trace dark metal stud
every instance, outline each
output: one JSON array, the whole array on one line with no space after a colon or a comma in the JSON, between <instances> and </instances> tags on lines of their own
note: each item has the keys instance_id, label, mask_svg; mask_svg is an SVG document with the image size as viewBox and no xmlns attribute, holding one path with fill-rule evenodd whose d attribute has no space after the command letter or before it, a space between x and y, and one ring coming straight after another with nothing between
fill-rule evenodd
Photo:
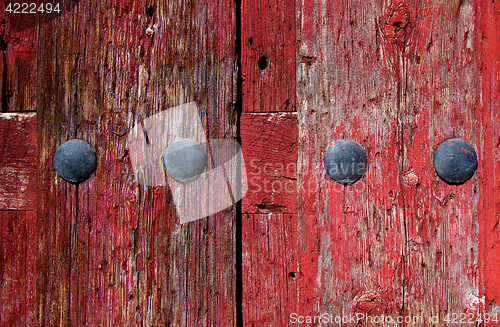
<instances>
[{"instance_id":1,"label":"dark metal stud","mask_svg":"<svg viewBox=\"0 0 500 327\"><path fill-rule=\"evenodd\" d=\"M90 145L83 141L74 139L65 142L58 147L54 156L54 166L58 175L66 181L71 183L78 184L88 179L96 167L96 156L95 152Z\"/></svg>"},{"instance_id":2,"label":"dark metal stud","mask_svg":"<svg viewBox=\"0 0 500 327\"><path fill-rule=\"evenodd\" d=\"M366 173L367 167L367 160L365 151L360 145L355 142L348 140L340 140L335 142L328 148L324 157L324 165L326 172L330 178L344 185L349 185L354 183L362 177Z\"/></svg>"},{"instance_id":3,"label":"dark metal stud","mask_svg":"<svg viewBox=\"0 0 500 327\"><path fill-rule=\"evenodd\" d=\"M465 182L473 176L476 170L478 165L476 152L472 146L466 142L460 139L451 139L442 143L437 149L434 155L434 166L437 173L441 179L450 184L461 184Z\"/></svg>"},{"instance_id":4,"label":"dark metal stud","mask_svg":"<svg viewBox=\"0 0 500 327\"><path fill-rule=\"evenodd\" d=\"M163 156L165 169L168 175L181 184L186 184L196 180L205 169L207 162L207 157L200 145L189 139L178 139L167 146Z\"/></svg>"}]
</instances>

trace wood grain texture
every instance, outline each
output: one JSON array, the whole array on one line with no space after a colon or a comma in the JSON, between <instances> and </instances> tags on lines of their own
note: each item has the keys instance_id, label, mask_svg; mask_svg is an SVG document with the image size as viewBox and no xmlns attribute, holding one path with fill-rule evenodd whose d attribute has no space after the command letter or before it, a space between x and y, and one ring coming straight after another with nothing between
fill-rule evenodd
<instances>
[{"instance_id":1,"label":"wood grain texture","mask_svg":"<svg viewBox=\"0 0 500 327\"><path fill-rule=\"evenodd\" d=\"M490 171L495 169L491 147L484 151L486 145L496 141L492 134L483 134L484 130L492 131L494 106L481 104L484 88L480 59L490 65L488 79L496 81L487 94L495 94L498 65L490 47L497 47L498 38L489 26L486 31L490 38L480 37L482 25L479 7L486 6L490 16L496 17L495 4L478 1L455 1L447 4L425 1L352 3L345 1L325 4L300 0L297 7L299 48L298 54L299 160L299 187L310 190L299 194L298 243L306 257L299 256L305 274L303 289L310 303L303 315L325 312L339 316L359 313L397 317L437 316L442 325L447 313L478 314L486 287L491 301L496 295L497 280L492 273L496 268L478 254L478 247L496 244L497 239L491 231L498 220L491 208L497 203L494 178L487 182L482 169L464 185L450 186L439 179L434 171L432 157L440 143L451 137L460 137L472 144L485 161L479 165ZM361 144L367 152L369 169L365 177L352 186L344 187L328 179L322 166L322 156L329 144L336 139L351 139ZM495 302L490 302L486 312L494 313L498 310ZM484 281L479 281L480 266L484 267ZM490 201L483 206L485 193Z\"/></svg>"},{"instance_id":2,"label":"wood grain texture","mask_svg":"<svg viewBox=\"0 0 500 327\"><path fill-rule=\"evenodd\" d=\"M0 322L0 326L35 326L35 281L36 275L34 262L35 258L36 246L35 240L36 218L35 212L31 211L0 211Z\"/></svg>"},{"instance_id":3,"label":"wood grain texture","mask_svg":"<svg viewBox=\"0 0 500 327\"><path fill-rule=\"evenodd\" d=\"M298 237L300 265L304 277L300 293L305 299L300 315L311 316L325 312L341 317L355 312L357 306L363 311L367 305L355 302L367 300L370 313L396 315L396 300L402 291L402 283L399 277L402 234L397 207L398 198L400 164L398 158L398 118L396 82L389 69L379 63L377 28L376 24L383 12L382 4L358 4L350 7L347 2L330 3L324 6L317 2L298 2L299 49L297 63L299 122L299 186L301 190L299 196ZM336 139L352 139L366 149L369 166L366 176L352 186L345 187L330 180L324 172L323 155L329 144ZM390 303L392 307L376 308L379 304ZM367 298L371 291L374 295Z\"/></svg>"},{"instance_id":4,"label":"wood grain texture","mask_svg":"<svg viewBox=\"0 0 500 327\"><path fill-rule=\"evenodd\" d=\"M238 310L237 295L241 295L241 317L244 326L290 326L292 314L311 317L323 313L339 317L355 314L410 318L409 326L444 326L446 314L466 314L467 320L480 312L500 316L500 264L498 152L500 147L498 128L500 108L500 2L491 0L405 1L241 1L241 27L236 26L237 1L81 1L56 19L40 17L40 27L15 29L0 3L0 111L38 110L38 142L33 130L35 114L5 113L0 116L0 326L236 326ZM240 133L250 189L242 202L241 239L237 239L236 210L231 207L211 217L181 225L169 185L143 186L133 172L128 133L131 128L168 108L195 101L208 138L235 139L238 125L237 101L241 99ZM449 185L440 180L433 169L433 153L442 141L457 136L469 142L478 152L479 168L474 177L463 185ZM336 139L353 139L365 148L369 163L368 173L354 185L345 187L330 180L323 171L323 154L329 144ZM78 186L66 183L54 173L52 158L58 145L70 138L81 138L97 150L98 168L89 180ZM241 30L241 84L237 84L236 31ZM33 178L36 152L40 163L37 176ZM236 255L241 241L241 267ZM239 268L241 275L241 294L237 286ZM320 326L319 320L305 325ZM39 199L33 200L37 185Z\"/></svg>"},{"instance_id":5,"label":"wood grain texture","mask_svg":"<svg viewBox=\"0 0 500 327\"><path fill-rule=\"evenodd\" d=\"M298 257L297 234L297 158L298 124L296 110L296 65L295 61L296 43L295 1L243 1L241 10L242 24L241 28L242 100L242 113L240 121L240 132L248 182L248 191L242 202L242 322L243 326L289 326L289 314L300 311L297 299L300 293L299 284L303 282Z\"/></svg>"},{"instance_id":6,"label":"wood grain texture","mask_svg":"<svg viewBox=\"0 0 500 327\"><path fill-rule=\"evenodd\" d=\"M243 307L243 326L288 326L290 313L297 312L297 303L296 298L299 291L298 286L303 276L297 272L300 268L298 264L297 252L297 214L243 214L243 233L242 266L244 290Z\"/></svg>"},{"instance_id":7,"label":"wood grain texture","mask_svg":"<svg viewBox=\"0 0 500 327\"><path fill-rule=\"evenodd\" d=\"M36 113L0 113L0 210L34 210L36 206L36 178L37 156Z\"/></svg>"},{"instance_id":8,"label":"wood grain texture","mask_svg":"<svg viewBox=\"0 0 500 327\"><path fill-rule=\"evenodd\" d=\"M81 1L73 10L54 20L41 22L38 57L38 122L40 167L38 177L40 190L38 208L37 295L37 324L48 326L213 326L233 326L236 320L235 289L235 209L231 208L210 217L179 226L169 188L138 185L132 171L126 134L134 125L159 112L179 104L195 101L199 107L201 121L205 124L208 138L232 138L237 134L233 110L236 99L235 32L235 3L228 1L207 3L198 1L149 2L143 1ZM88 181L78 186L68 184L56 176L52 160L56 147L67 139L75 137L86 141L96 150L98 161L96 172Z\"/></svg>"},{"instance_id":9,"label":"wood grain texture","mask_svg":"<svg viewBox=\"0 0 500 327\"><path fill-rule=\"evenodd\" d=\"M480 233L478 262L479 288L480 297L484 296L485 311L494 314L500 312L500 265L498 264L500 256L499 211L500 200L499 183L499 163L498 159L500 143L500 137L498 129L500 122L500 62L497 57L500 52L500 3L496 1L479 1L474 3L475 21L474 39L478 40L474 54L476 68L478 72L475 76L475 82L477 89L475 96L477 112L476 117L481 123L481 128L476 130L477 147L480 151L478 175L481 181L481 186L478 190L479 201L478 205L479 233Z\"/></svg>"},{"instance_id":10,"label":"wood grain texture","mask_svg":"<svg viewBox=\"0 0 500 327\"><path fill-rule=\"evenodd\" d=\"M243 112L259 112L296 111L296 100L295 47L296 43L295 14L295 2L288 0L283 1L271 0L254 1L243 0L241 8L242 23L241 30L241 40L242 90Z\"/></svg>"},{"instance_id":11,"label":"wood grain texture","mask_svg":"<svg viewBox=\"0 0 500 327\"><path fill-rule=\"evenodd\" d=\"M247 171L248 191L242 201L242 213L296 213L297 209L297 145L298 129L296 113L266 113L262 114L244 113L241 117L241 134L243 155Z\"/></svg>"},{"instance_id":12,"label":"wood grain texture","mask_svg":"<svg viewBox=\"0 0 500 327\"><path fill-rule=\"evenodd\" d=\"M1 111L35 111L36 91L36 54L38 38L38 27L36 23L38 18L36 14L10 14L6 11L6 7L10 1L2 1L0 4L0 101Z\"/></svg>"},{"instance_id":13,"label":"wood grain texture","mask_svg":"<svg viewBox=\"0 0 500 327\"><path fill-rule=\"evenodd\" d=\"M463 185L455 186L448 185L437 177L433 165L433 154L440 144L450 138L461 138L472 144L481 154L480 139L481 119L477 120L480 110L476 109L478 87L474 76L481 74L474 62L473 54L481 43L473 34L475 27L475 12L473 2L458 1L444 6L437 5L431 2L424 3L425 15L420 14L421 4L410 5L409 10L415 13L413 33L407 43L415 45L399 56L405 56L401 69L402 86L401 105L404 113L399 122L401 132L403 181L402 196L405 238L406 245L402 254L406 260L405 265L405 313L412 315L422 314L437 316L443 323L447 313L470 314L478 315L480 307L478 272L478 245L480 237L478 225L485 217L479 214L478 205L481 200L478 190L484 188L480 173ZM414 185L407 180L410 175L419 181Z\"/></svg>"}]
</instances>

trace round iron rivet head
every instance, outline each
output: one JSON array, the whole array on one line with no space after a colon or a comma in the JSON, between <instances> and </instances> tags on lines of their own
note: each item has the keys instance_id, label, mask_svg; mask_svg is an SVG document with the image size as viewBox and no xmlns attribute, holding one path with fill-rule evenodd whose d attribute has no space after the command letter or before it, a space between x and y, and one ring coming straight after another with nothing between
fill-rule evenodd
<instances>
[{"instance_id":1,"label":"round iron rivet head","mask_svg":"<svg viewBox=\"0 0 500 327\"><path fill-rule=\"evenodd\" d=\"M186 184L195 181L205 169L207 162L207 156L201 147L191 139L179 139L169 144L164 153L164 164L167 174L176 181L182 184Z\"/></svg>"},{"instance_id":2,"label":"round iron rivet head","mask_svg":"<svg viewBox=\"0 0 500 327\"><path fill-rule=\"evenodd\" d=\"M324 165L326 172L330 178L344 185L349 185L354 183L362 177L366 173L367 167L367 160L365 150L358 144L349 140L340 140L335 142L328 148L324 157Z\"/></svg>"},{"instance_id":3,"label":"round iron rivet head","mask_svg":"<svg viewBox=\"0 0 500 327\"><path fill-rule=\"evenodd\" d=\"M88 179L96 167L96 156L95 152L89 144L80 140L74 139L65 142L58 147L54 156L54 167L58 175L66 181L71 183L78 184Z\"/></svg>"},{"instance_id":4,"label":"round iron rivet head","mask_svg":"<svg viewBox=\"0 0 500 327\"><path fill-rule=\"evenodd\" d=\"M465 182L473 176L477 168L478 163L477 160L477 155L473 147L466 142L460 139L451 139L442 143L437 149L434 155L434 166L437 173L441 179L450 184L461 184Z\"/></svg>"}]
</instances>

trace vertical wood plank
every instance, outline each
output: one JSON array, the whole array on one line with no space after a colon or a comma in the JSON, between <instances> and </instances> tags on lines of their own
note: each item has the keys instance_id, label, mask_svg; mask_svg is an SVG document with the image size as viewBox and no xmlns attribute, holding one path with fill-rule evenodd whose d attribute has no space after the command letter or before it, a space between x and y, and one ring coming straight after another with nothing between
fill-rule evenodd
<instances>
[{"instance_id":1,"label":"vertical wood plank","mask_svg":"<svg viewBox=\"0 0 500 327\"><path fill-rule=\"evenodd\" d=\"M478 194L478 176L461 186L450 186L438 179L432 165L432 156L439 143L451 137L461 137L475 145L480 122L476 122L475 102L478 89L474 76L481 73L476 69L471 45L476 13L472 2L460 1L445 4L429 2L376 2L357 4L346 2L324 3L298 2L299 49L298 58L298 98L300 135L299 160L300 171L299 246L304 250L310 283L303 285L311 303L304 311L304 315L326 312L339 316L353 314L388 315L396 320L398 316L437 316L442 323L447 313L471 312L469 306L478 295L477 258L479 237ZM366 176L354 185L344 187L330 180L324 173L322 157L329 143L338 139L353 139L365 148L370 165Z\"/></svg>"},{"instance_id":2,"label":"vertical wood plank","mask_svg":"<svg viewBox=\"0 0 500 327\"><path fill-rule=\"evenodd\" d=\"M207 138L235 138L236 123L232 109L236 100L235 33L235 4L230 1L207 3L200 1L153 2L145 1L88 1L79 3L71 12L41 25L38 60L40 158L39 187L47 191L39 194L39 233L37 298L38 302L38 323L48 325L81 325L118 326L161 325L185 326L208 325L233 326L236 320L235 289L235 209L230 208L208 218L179 226L169 188L138 185L131 166L127 133L134 125L155 114L179 104L195 101L207 130ZM67 184L54 174L52 159L56 147L64 141L75 137L84 140L96 150L98 161L96 172L89 180L77 187Z\"/></svg>"},{"instance_id":3,"label":"vertical wood plank","mask_svg":"<svg viewBox=\"0 0 500 327\"><path fill-rule=\"evenodd\" d=\"M36 91L36 56L38 36L37 14L16 14L7 12L6 7L12 1L4 1L0 3L0 99L1 111L5 112L26 111L35 111Z\"/></svg>"},{"instance_id":4,"label":"vertical wood plank","mask_svg":"<svg viewBox=\"0 0 500 327\"><path fill-rule=\"evenodd\" d=\"M476 129L476 146L478 150L479 169L477 174L481 184L478 190L478 220L480 238L478 252L479 296L484 303L486 312L497 318L500 314L500 265L498 265L498 259L500 255L500 235L498 231L500 196L498 175L500 162L498 160L500 142L498 129L500 120L500 62L497 57L500 50L500 3L496 1L475 1L473 9L475 13L474 46L477 73L475 77L476 88L475 97L477 113L476 117L481 123L481 129ZM500 326L498 322L489 324L492 326Z\"/></svg>"},{"instance_id":5,"label":"vertical wood plank","mask_svg":"<svg viewBox=\"0 0 500 327\"><path fill-rule=\"evenodd\" d=\"M240 132L248 182L248 191L242 202L242 291L242 320L244 326L264 326L289 325L289 314L297 311L298 286L303 277L300 273L296 242L297 182L297 144L298 130L296 108L296 40L295 1L257 1L243 0L241 10L242 112L240 122Z\"/></svg>"},{"instance_id":6,"label":"vertical wood plank","mask_svg":"<svg viewBox=\"0 0 500 327\"><path fill-rule=\"evenodd\" d=\"M433 154L441 143L450 138L462 138L479 150L477 136L483 122L477 120L476 93L479 89L476 85L475 76L482 73L475 66L473 53L481 43L474 35L476 13L472 1L456 1L443 5L430 2L411 2L408 8L413 14L414 26L410 42L415 44L405 52L401 69L402 87L405 93L401 99L402 110L405 114L400 118L401 134L403 144L402 163L403 184L401 189L403 198L405 225L404 270L405 313L413 316L424 313L428 316L436 316L444 323L447 314L467 314L468 319L479 313L478 266L479 221L484 218L478 215L478 204L481 200L477 191L482 188L478 174L465 184L456 186L448 185L436 175L433 165Z\"/></svg>"},{"instance_id":7,"label":"vertical wood plank","mask_svg":"<svg viewBox=\"0 0 500 327\"><path fill-rule=\"evenodd\" d=\"M243 112L252 112L296 111L296 101L295 46L296 42L295 15L295 2L288 0L284 1L268 0L243 0L241 8L242 19L241 34L242 92Z\"/></svg>"},{"instance_id":8,"label":"vertical wood plank","mask_svg":"<svg viewBox=\"0 0 500 327\"><path fill-rule=\"evenodd\" d=\"M298 283L304 276L297 272L299 268L296 250L297 246L297 216L293 214L243 214L243 221L243 244L243 264L242 268L244 289L243 326L284 326L289 325L289 318L292 313L297 313L296 299L298 290Z\"/></svg>"},{"instance_id":9,"label":"vertical wood plank","mask_svg":"<svg viewBox=\"0 0 500 327\"><path fill-rule=\"evenodd\" d=\"M399 308L396 299L401 297L403 281L399 277L402 269L401 250L403 230L398 188L401 184L398 135L397 80L392 76L391 67L385 67L381 62L377 23L384 9L381 2L351 4L347 1L324 4L317 2L298 2L299 46L297 76L298 80L299 132L299 185L301 192L299 196L299 248L302 254L301 267L305 276L303 283L305 303L300 314L310 316L325 312L340 317L361 313L396 315ZM345 187L331 180L324 172L323 157L326 148L337 139L351 139L360 144L367 153L369 165L367 175L353 185Z\"/></svg>"},{"instance_id":10,"label":"vertical wood plank","mask_svg":"<svg viewBox=\"0 0 500 327\"><path fill-rule=\"evenodd\" d=\"M35 268L34 264L36 245L34 241L34 234L36 222L36 216L34 211L0 211L0 326L35 326L35 298L34 294L35 286Z\"/></svg>"}]
</instances>

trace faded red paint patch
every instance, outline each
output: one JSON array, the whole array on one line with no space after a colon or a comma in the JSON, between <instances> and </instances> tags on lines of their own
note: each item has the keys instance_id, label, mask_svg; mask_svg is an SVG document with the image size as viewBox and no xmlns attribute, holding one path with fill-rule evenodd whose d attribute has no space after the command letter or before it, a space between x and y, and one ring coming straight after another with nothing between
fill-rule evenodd
<instances>
[{"instance_id":1,"label":"faded red paint patch","mask_svg":"<svg viewBox=\"0 0 500 327\"><path fill-rule=\"evenodd\" d=\"M0 210L31 210L35 209L36 195L37 142L36 127L36 113L4 113L0 115Z\"/></svg>"}]
</instances>

